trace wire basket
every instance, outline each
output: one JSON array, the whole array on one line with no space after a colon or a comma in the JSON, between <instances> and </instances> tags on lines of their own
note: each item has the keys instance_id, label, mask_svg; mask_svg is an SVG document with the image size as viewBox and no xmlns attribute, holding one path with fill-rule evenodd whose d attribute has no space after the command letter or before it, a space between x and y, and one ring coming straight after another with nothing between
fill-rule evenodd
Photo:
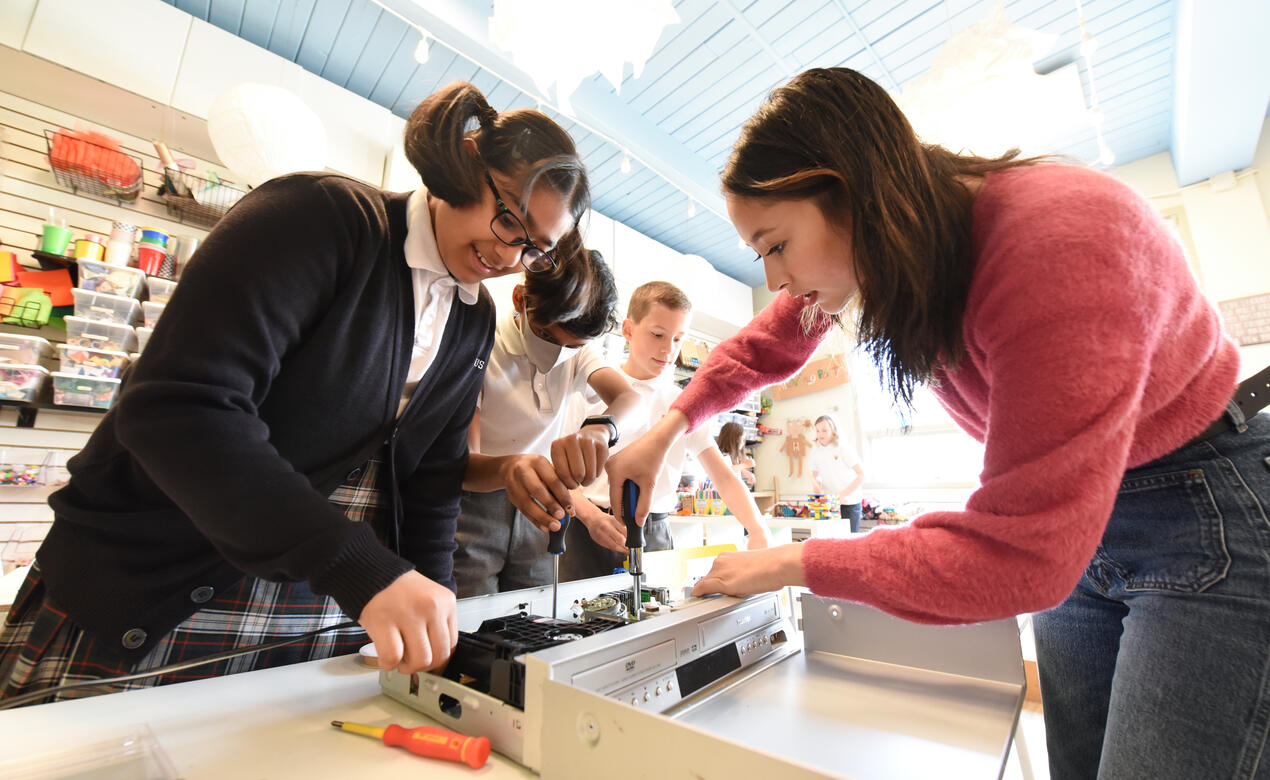
<instances>
[{"instance_id":1,"label":"wire basket","mask_svg":"<svg viewBox=\"0 0 1270 780\"><path fill-rule=\"evenodd\" d=\"M11 325L35 329L41 328L48 320L47 310L36 301L18 302L11 298L0 298L0 322L6 325Z\"/></svg>"},{"instance_id":2,"label":"wire basket","mask_svg":"<svg viewBox=\"0 0 1270 780\"><path fill-rule=\"evenodd\" d=\"M213 181L191 173L168 169L163 172L163 182L158 191L167 206L168 214L182 221L212 228L234 204L246 194L245 190L217 181Z\"/></svg>"},{"instance_id":3,"label":"wire basket","mask_svg":"<svg viewBox=\"0 0 1270 780\"><path fill-rule=\"evenodd\" d=\"M46 129L47 158L56 182L78 194L85 194L121 202L136 200L142 188L142 163L140 158L91 140L76 132L59 129L55 131Z\"/></svg>"}]
</instances>

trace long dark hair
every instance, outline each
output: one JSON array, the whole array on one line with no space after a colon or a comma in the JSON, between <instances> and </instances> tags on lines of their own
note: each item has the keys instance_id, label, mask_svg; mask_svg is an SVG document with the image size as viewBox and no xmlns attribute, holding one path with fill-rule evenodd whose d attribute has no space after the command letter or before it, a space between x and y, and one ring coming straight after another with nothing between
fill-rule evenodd
<instances>
[{"instance_id":1,"label":"long dark hair","mask_svg":"<svg viewBox=\"0 0 1270 780\"><path fill-rule=\"evenodd\" d=\"M555 268L545 271L526 273L523 293L526 308L534 322L542 326L559 325L574 336L585 339L593 339L618 327L616 315L618 296L615 280L601 253L584 247L576 231L571 231L558 243Z\"/></svg>"},{"instance_id":2,"label":"long dark hair","mask_svg":"<svg viewBox=\"0 0 1270 780\"><path fill-rule=\"evenodd\" d=\"M910 407L915 387L929 380L936 366L955 366L964 353L962 324L972 268L970 227L973 195L961 181L1011 167L1034 164L1039 158L1019 159L1017 148L996 159L959 155L939 146L922 143L897 105L882 88L858 72L846 68L810 69L771 93L768 100L745 125L722 174L723 190L738 196L778 199L813 199L827 218L850 234L853 268L859 286L855 326L858 341L879 367L884 382L897 401ZM804 313L807 318L818 316L818 310Z\"/></svg>"},{"instance_id":3,"label":"long dark hair","mask_svg":"<svg viewBox=\"0 0 1270 780\"><path fill-rule=\"evenodd\" d=\"M482 164L519 182L521 211L525 211L535 185L543 183L566 200L575 226L591 204L587 175L569 134L543 113L528 108L498 113L475 86L465 82L455 82L426 97L413 111L405 128L404 147L407 159L418 172L429 193L460 209L480 201L486 193ZM474 158L462 147L465 137L475 141L480 158Z\"/></svg>"}]
</instances>

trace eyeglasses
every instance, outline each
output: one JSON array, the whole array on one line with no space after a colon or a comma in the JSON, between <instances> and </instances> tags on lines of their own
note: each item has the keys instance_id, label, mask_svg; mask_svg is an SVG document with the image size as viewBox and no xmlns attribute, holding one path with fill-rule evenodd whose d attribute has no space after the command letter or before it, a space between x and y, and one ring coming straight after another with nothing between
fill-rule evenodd
<instances>
[{"instance_id":1,"label":"eyeglasses","mask_svg":"<svg viewBox=\"0 0 1270 780\"><path fill-rule=\"evenodd\" d=\"M507 206L501 198L487 169L484 173L485 179L496 200L498 210L490 225L492 233L504 244L516 247L523 247L519 260L525 269L531 272L549 271L556 266L555 253L542 250L530 239L527 230L521 221Z\"/></svg>"}]
</instances>

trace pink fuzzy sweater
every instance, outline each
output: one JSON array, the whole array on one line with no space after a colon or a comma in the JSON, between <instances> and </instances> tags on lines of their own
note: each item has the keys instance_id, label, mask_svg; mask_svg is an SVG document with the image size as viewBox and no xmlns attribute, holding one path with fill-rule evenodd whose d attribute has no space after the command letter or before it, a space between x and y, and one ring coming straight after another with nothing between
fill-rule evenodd
<instances>
[{"instance_id":1,"label":"pink fuzzy sweater","mask_svg":"<svg viewBox=\"0 0 1270 780\"><path fill-rule=\"evenodd\" d=\"M926 623L961 623L996 619L1055 606L1071 592L1101 539L1125 470L1148 462L1181 446L1219 416L1237 384L1238 357L1235 345L1223 336L1215 309L1202 296L1181 249L1150 204L1112 177L1073 166L1043 165L989 175L973 206L973 274L963 325L967 356L955 368L938 372L932 389L959 426L985 445L984 469L964 511L926 513L907 526L843 540L814 539L804 543L801 555L808 584L818 594L867 603L904 618ZM827 328L808 334L799 327L800 303L782 293L736 336L719 345L674 405L695 426L716 412L732 408L748 392L787 379L809 359Z\"/></svg>"}]
</instances>

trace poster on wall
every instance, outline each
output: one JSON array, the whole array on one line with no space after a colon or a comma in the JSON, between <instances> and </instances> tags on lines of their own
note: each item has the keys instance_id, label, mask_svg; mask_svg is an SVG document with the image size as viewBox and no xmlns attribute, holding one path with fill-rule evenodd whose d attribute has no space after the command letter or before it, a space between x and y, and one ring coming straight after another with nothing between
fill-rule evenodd
<instances>
[{"instance_id":1,"label":"poster on wall","mask_svg":"<svg viewBox=\"0 0 1270 780\"><path fill-rule=\"evenodd\" d=\"M772 397L778 401L846 384L850 381L844 354L840 353L809 362L799 373L784 383L771 388Z\"/></svg>"}]
</instances>

